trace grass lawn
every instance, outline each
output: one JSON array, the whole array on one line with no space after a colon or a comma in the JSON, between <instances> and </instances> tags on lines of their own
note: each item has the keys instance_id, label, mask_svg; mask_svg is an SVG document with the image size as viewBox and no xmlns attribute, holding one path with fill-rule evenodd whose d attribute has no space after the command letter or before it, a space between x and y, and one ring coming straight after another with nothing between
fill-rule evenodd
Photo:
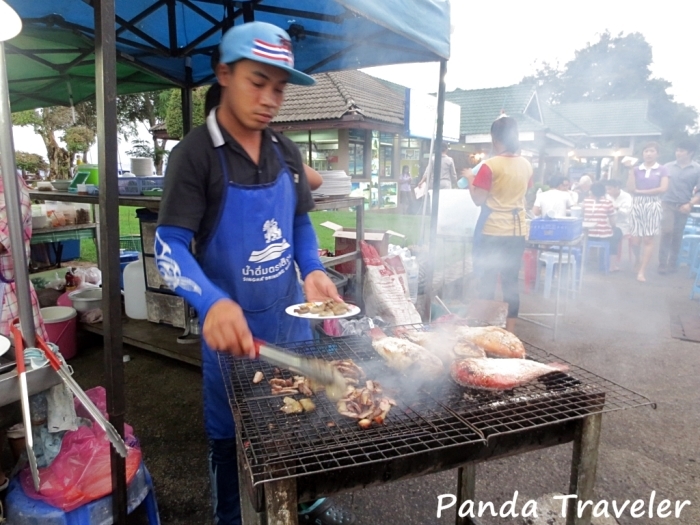
<instances>
[{"instance_id":1,"label":"grass lawn","mask_svg":"<svg viewBox=\"0 0 700 525\"><path fill-rule=\"evenodd\" d=\"M420 216L383 213L374 213L365 211L365 229L392 230L406 235L406 245L417 244L420 237L419 233L421 221ZM319 242L320 248L334 251L335 243L332 230L319 225L324 222L330 221L345 227L356 227L356 213L351 211L319 211L310 214ZM138 208L121 206L119 210L120 228L120 237L131 235L139 235L139 223L134 211ZM86 239L81 241L81 261L97 263L95 246L92 240ZM393 237L389 241L401 245L401 238ZM426 229L428 226L428 221L426 221Z\"/></svg>"}]
</instances>

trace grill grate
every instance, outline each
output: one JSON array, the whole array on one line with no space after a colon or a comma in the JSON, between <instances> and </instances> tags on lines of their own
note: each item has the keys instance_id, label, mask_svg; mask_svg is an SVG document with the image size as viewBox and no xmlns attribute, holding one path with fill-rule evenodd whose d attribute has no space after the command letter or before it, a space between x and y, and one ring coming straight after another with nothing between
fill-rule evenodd
<instances>
[{"instance_id":1,"label":"grill grate","mask_svg":"<svg viewBox=\"0 0 700 525\"><path fill-rule=\"evenodd\" d=\"M364 369L369 379L379 380L387 393L398 403L391 410L384 424L361 430L356 421L338 414L334 404L322 394L312 397L317 409L313 412L289 416L280 411L284 396L272 396L267 381L253 385L252 379L256 371L262 371L267 379L273 377L273 367L262 361L235 360L229 355L219 354L228 396L237 418L245 453L254 484L386 461L481 442L495 435L521 431L597 413L650 404L648 399L571 364L569 373L550 374L540 381L505 392L482 392L461 388L448 379L410 389L386 379L396 376L374 351L368 338L354 336L321 341L309 341L283 345L291 351L328 359L352 359ZM528 356L540 362L563 361L539 349L527 345ZM430 326L416 325L408 329L425 330ZM282 377L291 378L291 372L282 369Z\"/></svg>"}]
</instances>

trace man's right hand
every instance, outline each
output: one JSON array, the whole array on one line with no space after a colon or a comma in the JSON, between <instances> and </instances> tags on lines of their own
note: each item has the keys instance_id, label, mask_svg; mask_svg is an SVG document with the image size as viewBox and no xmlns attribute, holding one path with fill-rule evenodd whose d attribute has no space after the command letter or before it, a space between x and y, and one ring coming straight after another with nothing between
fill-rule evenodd
<instances>
[{"instance_id":1,"label":"man's right hand","mask_svg":"<svg viewBox=\"0 0 700 525\"><path fill-rule=\"evenodd\" d=\"M202 334L208 346L214 350L230 353L237 357L249 356L252 360L256 357L252 334L240 306L230 299L223 299L218 301L210 308L204 321Z\"/></svg>"}]
</instances>

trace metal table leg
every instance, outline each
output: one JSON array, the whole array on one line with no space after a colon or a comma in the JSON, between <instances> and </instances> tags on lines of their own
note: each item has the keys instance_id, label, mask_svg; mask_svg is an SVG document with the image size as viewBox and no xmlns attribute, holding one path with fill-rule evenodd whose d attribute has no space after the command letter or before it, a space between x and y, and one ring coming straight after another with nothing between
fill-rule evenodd
<instances>
[{"instance_id":1,"label":"metal table leg","mask_svg":"<svg viewBox=\"0 0 700 525\"><path fill-rule=\"evenodd\" d=\"M458 469L457 505L455 525L480 525L480 521L470 517L460 517L458 513L459 507L463 502L468 500L475 501L475 487L476 467L476 463L470 463Z\"/></svg>"},{"instance_id":2,"label":"metal table leg","mask_svg":"<svg viewBox=\"0 0 700 525\"><path fill-rule=\"evenodd\" d=\"M602 418L602 414L598 413L584 418L578 430L574 441L569 494L577 494L577 500L572 498L567 501L567 510L566 525L590 525L592 510L592 505L587 505L579 518L578 513L578 501L593 500L593 490L596 474Z\"/></svg>"},{"instance_id":3,"label":"metal table leg","mask_svg":"<svg viewBox=\"0 0 700 525\"><path fill-rule=\"evenodd\" d=\"M554 321L553 338L556 341L558 327L559 315L560 293L561 283L562 263L563 247L560 247L559 252L558 258L557 279L557 287L555 303Z\"/></svg>"},{"instance_id":4,"label":"metal table leg","mask_svg":"<svg viewBox=\"0 0 700 525\"><path fill-rule=\"evenodd\" d=\"M256 512L251 501L248 491L246 489L248 481L246 476L247 472L243 459L242 450L240 439L238 439L237 448L237 457L239 485L239 490L241 509L241 513L242 525L264 525L266 522L264 514Z\"/></svg>"},{"instance_id":5,"label":"metal table leg","mask_svg":"<svg viewBox=\"0 0 700 525\"><path fill-rule=\"evenodd\" d=\"M265 495L268 525L298 525L297 494L296 480L293 478L287 480L268 482L265 487Z\"/></svg>"}]
</instances>

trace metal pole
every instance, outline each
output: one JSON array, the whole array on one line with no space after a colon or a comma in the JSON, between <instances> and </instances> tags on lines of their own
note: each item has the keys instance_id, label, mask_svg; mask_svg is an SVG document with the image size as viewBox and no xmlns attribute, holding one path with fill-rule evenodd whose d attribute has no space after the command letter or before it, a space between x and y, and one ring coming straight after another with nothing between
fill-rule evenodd
<instances>
[{"instance_id":1,"label":"metal pole","mask_svg":"<svg viewBox=\"0 0 700 525\"><path fill-rule=\"evenodd\" d=\"M14 270L14 280L19 308L19 313L23 337L27 345L35 346L35 329L31 302L27 260L24 248L24 233L21 211L19 188L16 172L9 93L4 43L0 42L0 152L5 201L7 210L7 217Z\"/></svg>"},{"instance_id":2,"label":"metal pole","mask_svg":"<svg viewBox=\"0 0 700 525\"><path fill-rule=\"evenodd\" d=\"M98 144L100 237L100 264L103 274L103 297L104 357L108 415L110 421L123 438L125 405L121 307L121 297L119 279L119 211L117 171L118 148L116 108L116 60L115 9L114 0L97 0L93 3L94 9L95 43L95 71ZM114 523L122 525L127 522L127 504L125 460L111 446L112 506Z\"/></svg>"},{"instance_id":3,"label":"metal pole","mask_svg":"<svg viewBox=\"0 0 700 525\"><path fill-rule=\"evenodd\" d=\"M183 128L183 137L191 131L193 122L192 113L193 104L192 103L192 90L191 86L193 82L192 77L192 73L191 58L187 56L185 70L186 82L186 87L181 90L181 105Z\"/></svg>"},{"instance_id":4,"label":"metal pole","mask_svg":"<svg viewBox=\"0 0 700 525\"><path fill-rule=\"evenodd\" d=\"M436 136L434 145L433 170L433 196L432 200L429 247L430 259L430 263L427 268L425 274L424 304L421 313L425 319L430 319L430 313L431 299L433 292L433 279L434 267L436 263L437 227L437 222L439 202L442 139L444 122L445 78L447 66L447 61L444 59L440 61L440 73L437 106L437 117Z\"/></svg>"}]
</instances>

